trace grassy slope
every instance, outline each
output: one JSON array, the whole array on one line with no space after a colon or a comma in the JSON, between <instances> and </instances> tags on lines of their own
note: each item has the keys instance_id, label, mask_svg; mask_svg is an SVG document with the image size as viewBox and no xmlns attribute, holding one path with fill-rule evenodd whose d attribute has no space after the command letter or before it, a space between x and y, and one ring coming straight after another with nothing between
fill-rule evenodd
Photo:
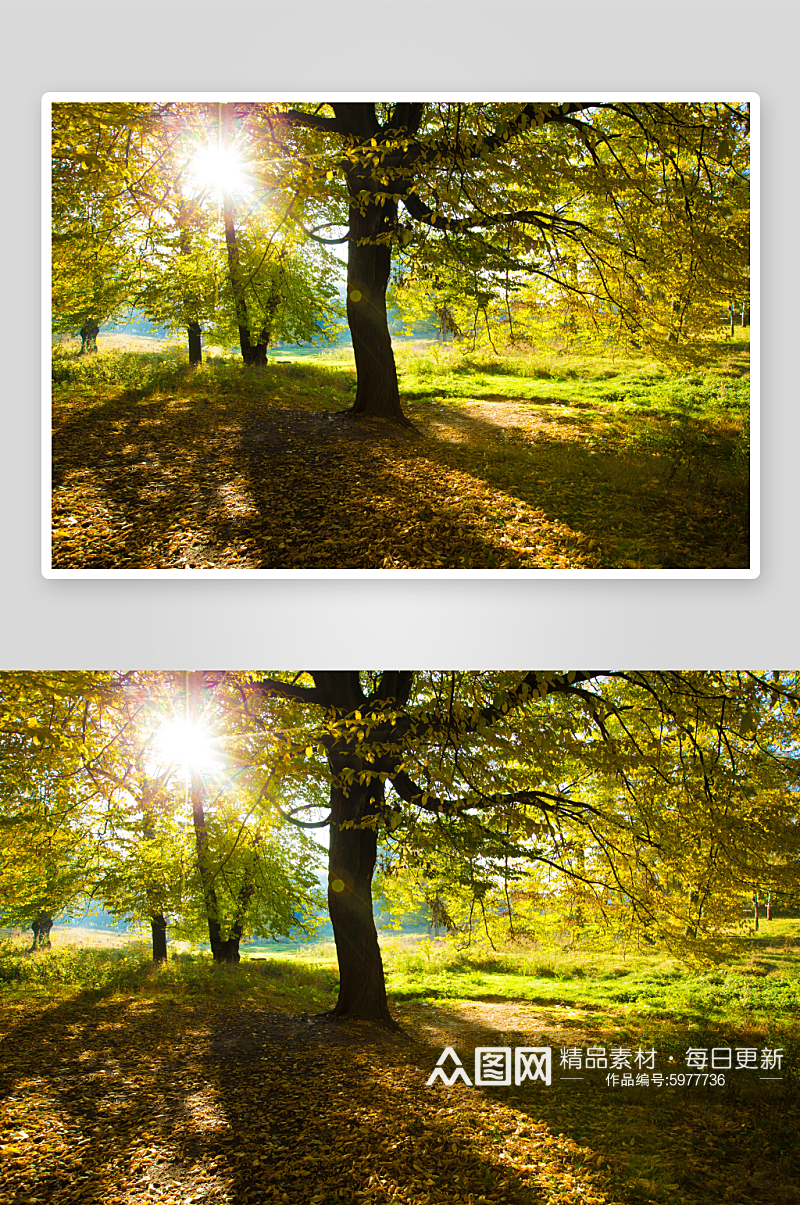
<instances>
[{"instance_id":1,"label":"grassy slope","mask_svg":"<svg viewBox=\"0 0 800 1205\"><path fill-rule=\"evenodd\" d=\"M719 346L704 369L671 373L642 357L583 356L469 357L448 350L398 353L402 398L423 438L407 440L380 424L347 424L327 416L347 407L355 385L350 357L276 362L257 375L217 356L194 375L174 352L160 357L113 351L85 361L59 351L54 369L55 566L101 568L448 567L452 568L741 567L748 563L749 435L748 345L739 339Z\"/></svg>"},{"instance_id":2,"label":"grassy slope","mask_svg":"<svg viewBox=\"0 0 800 1205\"><path fill-rule=\"evenodd\" d=\"M388 940L384 947L393 1008L411 1037L383 1045L357 1026L345 1027L333 1044L280 1035L275 1018L329 1007L336 991L332 950L314 947L254 958L228 972L201 961L177 961L158 971L145 963L146 949L61 948L32 958L7 947L0 958L2 1057L7 1094L3 1115L7 1197L111 1202L150 1199L153 1180L169 1203L205 1192L211 1200L296 1201L324 1205L354 1201L543 1205L720 1205L787 1205L798 1200L800 1109L796 1092L798 989L798 922L776 921L741 943L738 958L710 971L690 972L657 955L550 951L453 953L420 942L414 951ZM646 1043L678 1058L687 1045L784 1046L784 1082L763 1084L751 1073L729 1076L725 1088L608 1088L601 1077L551 1086L477 1090L423 1086L445 1044L453 1045L469 1067L474 1046L534 1043L556 1047ZM60 1157L93 1188L89 1197L57 1188L52 1154L75 1131Z\"/></svg>"}]
</instances>

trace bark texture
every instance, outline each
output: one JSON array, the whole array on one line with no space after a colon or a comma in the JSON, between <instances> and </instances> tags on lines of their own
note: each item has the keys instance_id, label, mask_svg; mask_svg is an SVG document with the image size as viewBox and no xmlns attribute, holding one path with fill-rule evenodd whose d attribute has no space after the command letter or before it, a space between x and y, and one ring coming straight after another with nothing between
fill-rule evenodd
<instances>
[{"instance_id":1,"label":"bark texture","mask_svg":"<svg viewBox=\"0 0 800 1205\"><path fill-rule=\"evenodd\" d=\"M333 928L340 974L338 999L331 1016L366 1018L394 1028L386 997L384 972L373 915L372 884L377 852L377 837L374 827L342 827L345 822L358 824L375 820L373 802L366 788L353 788L347 793L334 785L331 794L328 905Z\"/></svg>"},{"instance_id":2,"label":"bark texture","mask_svg":"<svg viewBox=\"0 0 800 1205\"><path fill-rule=\"evenodd\" d=\"M323 711L327 735L320 739L327 756L330 776L329 911L336 945L340 976L338 999L329 1016L365 1019L393 1029L399 1028L391 1016L387 1002L383 966L373 914L372 889L379 828L388 822L384 783L387 777L400 770L402 762L402 738L395 749L393 724L377 724L377 743L366 739L361 717L381 717L396 704L401 707L408 702L414 679L413 671L384 671L373 684L369 695L364 692L359 671L332 671L310 671L315 686L310 687L268 679L260 687L267 696L300 700Z\"/></svg>"},{"instance_id":3,"label":"bark texture","mask_svg":"<svg viewBox=\"0 0 800 1205\"><path fill-rule=\"evenodd\" d=\"M394 1029L399 1028L390 1013L386 996L384 972L373 914L372 881L376 862L378 828L385 808L383 779L369 746L358 739L357 730L346 728L326 746L331 776L328 902L340 973L338 1000L330 1016L366 1019ZM358 671L314 672L315 697L332 720L370 709L370 700L364 693ZM387 673L383 675L384 698L399 693L409 675Z\"/></svg>"},{"instance_id":4,"label":"bark texture","mask_svg":"<svg viewBox=\"0 0 800 1205\"><path fill-rule=\"evenodd\" d=\"M391 266L390 247L367 241L379 234L388 221L387 209L397 207L369 205L364 213L354 206L350 211L350 237L348 257L347 316L353 343L357 374L357 391L352 413L386 418L404 425L409 425L400 404L397 374L387 317L386 294Z\"/></svg>"},{"instance_id":5,"label":"bark texture","mask_svg":"<svg viewBox=\"0 0 800 1205\"><path fill-rule=\"evenodd\" d=\"M385 191L377 198L382 186L376 176L376 165L368 149L363 156L354 157L345 173L350 198L348 248L347 315L352 338L357 372L357 392L351 414L381 417L405 425L410 425L400 406L397 375L387 317L386 294L391 268L391 242L397 226L397 202L386 198ZM334 105L337 118L350 135L364 143L382 134L373 103Z\"/></svg>"}]
</instances>

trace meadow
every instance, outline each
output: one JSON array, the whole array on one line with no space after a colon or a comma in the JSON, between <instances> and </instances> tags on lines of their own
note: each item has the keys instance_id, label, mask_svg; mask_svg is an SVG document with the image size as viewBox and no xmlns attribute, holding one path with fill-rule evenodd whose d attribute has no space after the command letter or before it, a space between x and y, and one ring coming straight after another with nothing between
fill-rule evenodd
<instances>
[{"instance_id":1,"label":"meadow","mask_svg":"<svg viewBox=\"0 0 800 1205\"><path fill-rule=\"evenodd\" d=\"M204 953L184 946L166 966L153 966L144 943L80 946L56 931L53 951L26 953L21 939L5 941L0 956L2 1105L0 1201L200 1201L345 1203L384 1202L534 1205L752 1205L787 1205L800 1199L800 1106L797 1089L800 923L774 919L759 932L735 939L724 962L691 968L653 950L521 945L498 950L382 936L390 1006L403 1031L395 1035L359 1022L333 1024L317 1017L336 1000L337 974L332 945L252 947L238 967L215 967ZM425 1086L445 1046L452 1046L471 1075L475 1047L552 1047L553 1082L504 1087ZM698 1075L687 1083L687 1050L756 1051L754 1065L725 1072L723 1085ZM607 1070L575 1069L575 1059L598 1047L631 1053L631 1085L607 1081ZM637 1073L636 1051L657 1052L646 1084ZM763 1051L780 1052L779 1068L762 1069Z\"/></svg>"},{"instance_id":2,"label":"meadow","mask_svg":"<svg viewBox=\"0 0 800 1205\"><path fill-rule=\"evenodd\" d=\"M397 351L401 398L413 429L343 417L356 391L351 351L290 358L283 353L261 370L246 369L233 356L211 355L193 372L179 348L107 350L80 358L72 345L56 344L53 355L53 568L74 569L740 569L749 567L750 420L748 331L708 346L703 366L668 369L639 352L600 348L579 353L547 348L502 356L448 345L401 345Z\"/></svg>"}]
</instances>

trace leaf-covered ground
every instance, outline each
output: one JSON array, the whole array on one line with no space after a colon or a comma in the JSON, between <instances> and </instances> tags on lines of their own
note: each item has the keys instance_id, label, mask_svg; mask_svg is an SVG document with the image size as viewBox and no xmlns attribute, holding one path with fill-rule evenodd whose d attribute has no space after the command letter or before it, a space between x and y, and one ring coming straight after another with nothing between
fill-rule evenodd
<instances>
[{"instance_id":1,"label":"leaf-covered ground","mask_svg":"<svg viewBox=\"0 0 800 1205\"><path fill-rule=\"evenodd\" d=\"M87 992L52 1001L5 991L0 1002L0 1202L123 1205L133 1202L352 1205L356 1202L447 1205L789 1205L800 1200L798 1146L800 1106L793 1080L756 1089L608 1089L601 1081L486 1090L425 1084L444 1044L453 1044L468 1066L475 1045L530 1044L574 1045L590 1036L554 1009L539 1009L536 1018L514 1006L474 1006L461 1016L446 1010L402 1003L394 1008L407 1033L393 1036L360 1023L336 1024L266 1008L250 995L239 1002L202 995L179 998L164 993L102 994Z\"/></svg>"},{"instance_id":2,"label":"leaf-covered ground","mask_svg":"<svg viewBox=\"0 0 800 1205\"><path fill-rule=\"evenodd\" d=\"M696 373L672 386L663 372L600 372L586 380L547 380L530 376L408 371L401 382L405 410L417 429L410 432L379 421L354 421L342 415L355 390L352 368L277 362L258 372L214 361L192 376L184 366L111 353L83 365L61 353L55 364L53 468L53 567L61 569L217 569L446 568L450 569L741 568L749 565L749 489L745 382L739 366L727 377Z\"/></svg>"}]
</instances>

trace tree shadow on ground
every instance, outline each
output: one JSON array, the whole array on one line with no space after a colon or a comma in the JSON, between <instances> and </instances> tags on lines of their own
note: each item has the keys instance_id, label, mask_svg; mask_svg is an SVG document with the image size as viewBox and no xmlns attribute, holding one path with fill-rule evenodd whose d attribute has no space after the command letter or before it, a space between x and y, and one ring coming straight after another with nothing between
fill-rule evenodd
<instances>
[{"instance_id":1,"label":"tree shadow on ground","mask_svg":"<svg viewBox=\"0 0 800 1205\"><path fill-rule=\"evenodd\" d=\"M474 1052L478 1047L511 1048L520 1047L552 1047L552 1084L525 1081L519 1085L478 1089L489 1099L508 1108L540 1129L542 1147L547 1150L547 1135L561 1135L570 1145L573 1168L594 1180L595 1188L584 1182L581 1192L597 1193L597 1199L633 1205L716 1205L725 1200L741 1205L790 1205L798 1200L797 1182L800 1169L800 1097L791 1072L781 1084L762 1083L755 1077L730 1077L722 1086L668 1086L668 1074L676 1069L663 1050L657 1066L664 1080L659 1086L656 1074L644 1074L634 1058L637 1042L616 1037L614 1044L631 1049L629 1084L623 1085L623 1068L609 1084L609 1071L564 1065L562 1056L584 1055L588 1046L599 1043L610 1050L610 1039L579 1032L582 1024L560 1016L519 1017L508 1013L502 1020L490 1010L476 1023L479 1003L468 1008L440 1010L428 1025L419 1022L419 1010L403 1019L414 1022L415 1037L428 1054L417 1062L432 1070L445 1045L451 1045L472 1079L474 1075ZM693 1029L690 1045L711 1046L720 1043L718 1036Z\"/></svg>"},{"instance_id":2,"label":"tree shadow on ground","mask_svg":"<svg viewBox=\"0 0 800 1205\"><path fill-rule=\"evenodd\" d=\"M631 561L655 567L744 567L748 562L749 476L742 462L738 431L712 427L685 410L666 415L646 411L621 419L602 415L602 405L557 396L513 399L481 394L474 402L451 406L428 406L424 414L439 443L437 459L458 466L464 461L482 464L486 480L514 498L585 535L599 547L604 564ZM635 446L620 449L623 436Z\"/></svg>"},{"instance_id":3,"label":"tree shadow on ground","mask_svg":"<svg viewBox=\"0 0 800 1205\"><path fill-rule=\"evenodd\" d=\"M547 1198L497 1150L497 1110L472 1096L468 1101L429 1089L405 1052L406 1041L359 1024L335 1025L315 1019L275 1014L249 1004L109 999L88 993L53 1008L26 1008L26 1018L10 1027L2 1043L4 1169L1 1183L8 1200L39 1199L57 1202L166 1201L305 1202L322 1205L363 1200L443 1203L479 1199L512 1205L537 1205Z\"/></svg>"},{"instance_id":4,"label":"tree shadow on ground","mask_svg":"<svg viewBox=\"0 0 800 1205\"><path fill-rule=\"evenodd\" d=\"M278 395L272 396L220 394L207 398L129 391L104 399L75 398L57 405L53 464L54 568L457 568L742 568L749 563L746 482L731 469L723 441L713 445L690 420L660 438L653 418L653 451L624 454L584 443L577 406L531 399L503 406L489 401L486 414L425 405L412 412L423 433L419 438L377 420L357 422L323 406L317 392L302 405ZM532 432L521 413L547 409L548 417Z\"/></svg>"},{"instance_id":5,"label":"tree shadow on ground","mask_svg":"<svg viewBox=\"0 0 800 1205\"><path fill-rule=\"evenodd\" d=\"M426 1085L443 1049L417 1031L413 1039L355 1022L333 1024L310 1016L293 1016L231 994L216 1000L198 991L194 997L84 993L53 1006L14 995L0 1048L3 1167L0 1184L7 1200L103 1203L152 1200L347 1205L360 1201L461 1205L483 1199L488 1205L607 1205L756 1203L785 1205L797 1200L799 1106L792 1083L776 1092L738 1085L698 1090L607 1086L602 1075L561 1083L557 1048L553 1083L475 1089L460 1083ZM441 1035L471 1072L474 1046L550 1045L541 1031L494 1029L452 1026ZM402 1021L417 1016L406 1008L397 1010Z\"/></svg>"}]
</instances>

